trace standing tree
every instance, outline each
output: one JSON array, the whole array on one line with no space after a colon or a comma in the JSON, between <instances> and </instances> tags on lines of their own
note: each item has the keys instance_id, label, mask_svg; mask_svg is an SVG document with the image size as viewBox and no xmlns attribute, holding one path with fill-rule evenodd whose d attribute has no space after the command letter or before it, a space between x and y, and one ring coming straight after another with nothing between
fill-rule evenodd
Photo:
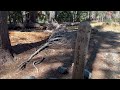
<instances>
[{"instance_id":1,"label":"standing tree","mask_svg":"<svg viewBox=\"0 0 120 90\"><path fill-rule=\"evenodd\" d=\"M55 11L49 11L49 20L51 23L54 18L55 20Z\"/></svg>"},{"instance_id":2,"label":"standing tree","mask_svg":"<svg viewBox=\"0 0 120 90\"><path fill-rule=\"evenodd\" d=\"M0 39L1 43L0 45L2 46L0 46L2 49L9 50L11 53L11 46L9 36L7 22L7 18L8 12L6 11L0 11L0 35L1 41Z\"/></svg>"},{"instance_id":3,"label":"standing tree","mask_svg":"<svg viewBox=\"0 0 120 90\"><path fill-rule=\"evenodd\" d=\"M30 11L30 21L34 23L36 23L37 17L37 11Z\"/></svg>"},{"instance_id":4,"label":"standing tree","mask_svg":"<svg viewBox=\"0 0 120 90\"><path fill-rule=\"evenodd\" d=\"M55 19L57 20L58 15L59 11L55 11Z\"/></svg>"},{"instance_id":5,"label":"standing tree","mask_svg":"<svg viewBox=\"0 0 120 90\"><path fill-rule=\"evenodd\" d=\"M25 11L21 11L22 15L22 23L26 22L26 12Z\"/></svg>"}]
</instances>

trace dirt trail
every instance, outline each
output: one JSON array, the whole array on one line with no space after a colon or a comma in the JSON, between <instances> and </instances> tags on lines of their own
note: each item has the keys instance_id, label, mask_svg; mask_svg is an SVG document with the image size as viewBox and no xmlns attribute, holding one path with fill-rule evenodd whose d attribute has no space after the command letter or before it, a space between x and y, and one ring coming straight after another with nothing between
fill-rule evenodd
<instances>
[{"instance_id":1,"label":"dirt trail","mask_svg":"<svg viewBox=\"0 0 120 90\"><path fill-rule=\"evenodd\" d=\"M96 44L94 50L95 53L93 53L92 58L93 56L95 57L91 59L92 61L91 68L92 66L92 79L119 79L120 77L120 31L111 30L109 29L110 30L101 29L100 32L99 31L96 37L98 37L94 39L96 39ZM89 61L90 63L90 60Z\"/></svg>"}]
</instances>

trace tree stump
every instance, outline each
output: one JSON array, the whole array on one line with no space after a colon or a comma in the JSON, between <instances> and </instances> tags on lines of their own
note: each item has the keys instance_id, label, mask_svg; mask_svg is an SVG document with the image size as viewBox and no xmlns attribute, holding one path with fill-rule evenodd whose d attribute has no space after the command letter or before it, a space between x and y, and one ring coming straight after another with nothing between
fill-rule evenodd
<instances>
[{"instance_id":1,"label":"tree stump","mask_svg":"<svg viewBox=\"0 0 120 90\"><path fill-rule=\"evenodd\" d=\"M74 63L73 70L72 79L84 79L84 70L86 62L86 55L88 48L90 37L91 31L91 27L89 23L90 22L85 21L87 22L84 22L80 23L78 32L77 33L76 43L75 48L74 59Z\"/></svg>"}]
</instances>

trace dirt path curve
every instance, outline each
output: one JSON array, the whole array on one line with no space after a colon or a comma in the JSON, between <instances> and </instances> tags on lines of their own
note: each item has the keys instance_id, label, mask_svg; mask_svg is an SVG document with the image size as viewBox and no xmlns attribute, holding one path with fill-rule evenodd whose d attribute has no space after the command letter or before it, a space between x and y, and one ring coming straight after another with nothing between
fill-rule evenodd
<instances>
[{"instance_id":1,"label":"dirt path curve","mask_svg":"<svg viewBox=\"0 0 120 90\"><path fill-rule=\"evenodd\" d=\"M93 45L94 49L95 50L90 51L91 55L88 59L88 64L87 64L89 68L92 72L92 79L119 79L120 77L120 32L116 32L111 30L100 30L100 32L98 32L98 34L94 36L94 38L95 44Z\"/></svg>"}]
</instances>

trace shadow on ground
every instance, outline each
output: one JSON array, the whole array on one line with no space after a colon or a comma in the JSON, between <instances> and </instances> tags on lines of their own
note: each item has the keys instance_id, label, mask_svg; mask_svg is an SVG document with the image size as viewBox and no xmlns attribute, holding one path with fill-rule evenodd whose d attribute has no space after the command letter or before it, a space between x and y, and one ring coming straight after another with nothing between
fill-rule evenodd
<instances>
[{"instance_id":1,"label":"shadow on ground","mask_svg":"<svg viewBox=\"0 0 120 90\"><path fill-rule=\"evenodd\" d=\"M110 31L103 32L102 29L104 27L97 26L96 28L100 27L98 28L102 30L99 30L97 34L92 35L89 46L89 54L88 61L86 65L86 67L90 72L94 69L93 68L92 66L96 59L97 53L99 53L99 51L102 47L102 49L107 49L105 50L110 49L114 47L115 48L116 48L120 46L120 42L116 41L119 40L120 40L120 33L117 33ZM39 46L47 41L47 39L45 40L40 42L28 44L24 44L18 45L12 47L15 53L18 54L28 50L36 47ZM69 55L71 54L69 53L65 52L67 53L65 53L67 57L69 57L71 58L70 59L60 60L60 62L62 62L64 67L70 68L72 63L73 63L74 56L72 56L71 57ZM48 70L46 73L46 77L50 77L48 76L52 77L61 78L65 75L61 75L57 73L56 69L50 69L52 70ZM66 37L69 41L69 39L74 37L76 35L75 33L77 32L72 32L72 31L70 32L65 34ZM48 59L49 57L49 59L61 57L65 57L62 55L54 55L56 56L51 56L45 57ZM48 61L50 62L44 61L41 63L54 63L58 61L54 61L54 60L52 61ZM102 44L106 44L110 46L109 48L107 46L106 48L102 46ZM74 49L75 43L73 43L72 46L73 50ZM74 55L74 51L72 52L70 52ZM75 41L74 39L73 41Z\"/></svg>"},{"instance_id":2,"label":"shadow on ground","mask_svg":"<svg viewBox=\"0 0 120 90\"><path fill-rule=\"evenodd\" d=\"M118 55L120 51L116 49L120 46L120 33L112 32L114 31L106 31L104 30L103 32L102 28L104 27L97 26L97 27L94 28L100 27L98 28L101 29L97 34L93 35L93 39L91 39L89 46L89 52L90 56L88 57L88 61L86 67L91 73L93 69L93 65L96 59L97 60L100 58L96 58L97 54L102 51L100 51L102 48L103 52L109 53L110 48L111 49L115 49ZM113 73L109 71L111 70L106 70L108 69L104 70L103 71L105 75L105 77L107 77L108 78L108 74L112 74ZM109 75L109 76L113 76L111 75ZM105 60L106 62L106 59ZM109 72L106 72L107 71Z\"/></svg>"},{"instance_id":3,"label":"shadow on ground","mask_svg":"<svg viewBox=\"0 0 120 90\"><path fill-rule=\"evenodd\" d=\"M12 47L13 53L18 54L22 53L33 48L35 48L45 43L48 39L48 38L39 42L32 43L26 44L20 44L13 46Z\"/></svg>"}]
</instances>

